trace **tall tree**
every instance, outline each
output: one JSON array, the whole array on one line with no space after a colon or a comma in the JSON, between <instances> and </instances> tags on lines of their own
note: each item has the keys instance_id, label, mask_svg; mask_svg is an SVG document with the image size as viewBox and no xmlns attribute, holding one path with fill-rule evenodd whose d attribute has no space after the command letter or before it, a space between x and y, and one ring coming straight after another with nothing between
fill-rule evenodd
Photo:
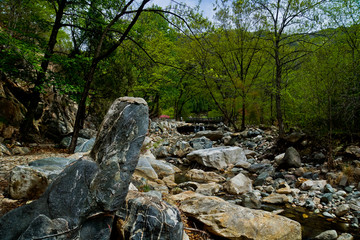
<instances>
[{"instance_id":1,"label":"tall tree","mask_svg":"<svg viewBox=\"0 0 360 240\"><path fill-rule=\"evenodd\" d=\"M94 50L91 57L91 63L89 69L85 75L85 84L79 104L74 127L74 131L72 136L72 140L70 144L69 151L74 152L77 140L86 112L86 101L88 97L90 88L99 62L109 57L129 36L128 36L131 30L137 21L145 6L150 0L142 0L138 6L134 0L129 1L113 2L112 1L104 2L102 6L99 2L98 5L104 7L99 9L105 16L102 23L100 23L99 29L101 29L98 40L94 46ZM113 39L113 41L107 44L105 44L108 39ZM113 6L113 10L109 11L109 6ZM115 33L115 37L113 37Z\"/></svg>"},{"instance_id":2,"label":"tall tree","mask_svg":"<svg viewBox=\"0 0 360 240\"><path fill-rule=\"evenodd\" d=\"M289 45L305 43L308 41L307 36L312 33L312 31L317 30L318 26L316 23L319 18L317 8L326 1L324 0L252 0L257 13L253 16L264 26L265 26L268 33L265 39L270 42L269 47L266 51L273 60L274 61L275 75L274 83L276 110L276 115L278 123L280 137L284 136L285 132L284 125L282 107L282 100L283 78L284 72L289 65L294 62L307 55L309 51L300 48L288 49Z\"/></svg>"}]
</instances>

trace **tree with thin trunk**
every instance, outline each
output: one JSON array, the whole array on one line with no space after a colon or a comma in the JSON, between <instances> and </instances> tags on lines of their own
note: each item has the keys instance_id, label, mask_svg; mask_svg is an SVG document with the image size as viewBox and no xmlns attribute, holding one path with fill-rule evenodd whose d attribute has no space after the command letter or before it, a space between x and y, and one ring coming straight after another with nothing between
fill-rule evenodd
<instances>
[{"instance_id":1,"label":"tree with thin trunk","mask_svg":"<svg viewBox=\"0 0 360 240\"><path fill-rule=\"evenodd\" d=\"M274 84L276 115L279 128L279 136L283 138L285 131L283 118L282 101L283 76L285 69L291 64L305 56L310 52L305 49L295 48L289 50L288 46L305 43L308 41L307 38L312 32L319 29L319 25L316 24L319 19L319 13L317 10L320 6L322 4L326 2L325 0L251 0L257 13L252 16L255 18L263 25L268 33L265 38L269 43L269 47L265 50L273 60L275 69L275 79Z\"/></svg>"},{"instance_id":2,"label":"tree with thin trunk","mask_svg":"<svg viewBox=\"0 0 360 240\"><path fill-rule=\"evenodd\" d=\"M135 0L131 0L127 2L123 1L117 9L116 14L111 18L109 18L107 23L103 25L103 29L101 32L99 40L97 42L96 46L94 46L95 51L94 51L89 69L85 75L85 84L78 107L72 138L69 148L69 152L74 152L80 129L82 128L82 124L84 120L86 111L86 101L88 97L92 81L93 81L97 66L99 62L107 58L127 39L130 32L139 18L140 14L143 12L145 5L151 0L143 0L137 8ZM111 44L105 44L106 39L113 35L114 33L118 34L118 39ZM125 21L126 23L123 31L118 30L114 27L121 21Z\"/></svg>"}]
</instances>

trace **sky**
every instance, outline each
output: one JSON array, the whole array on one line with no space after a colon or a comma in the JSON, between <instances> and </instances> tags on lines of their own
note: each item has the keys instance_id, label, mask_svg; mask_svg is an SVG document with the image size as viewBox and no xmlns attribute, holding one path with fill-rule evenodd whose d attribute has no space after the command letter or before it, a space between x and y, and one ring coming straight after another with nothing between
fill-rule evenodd
<instances>
[{"instance_id":1,"label":"sky","mask_svg":"<svg viewBox=\"0 0 360 240\"><path fill-rule=\"evenodd\" d=\"M213 10L213 2L214 4L216 0L202 0L200 6L200 10L203 11L203 15L211 20L212 20L213 17L215 12ZM171 0L153 0L151 1L150 1L149 5L154 4L159 5L157 6L165 7L171 4ZM176 0L176 2L188 4L186 5L193 7L198 3L198 0Z\"/></svg>"}]
</instances>

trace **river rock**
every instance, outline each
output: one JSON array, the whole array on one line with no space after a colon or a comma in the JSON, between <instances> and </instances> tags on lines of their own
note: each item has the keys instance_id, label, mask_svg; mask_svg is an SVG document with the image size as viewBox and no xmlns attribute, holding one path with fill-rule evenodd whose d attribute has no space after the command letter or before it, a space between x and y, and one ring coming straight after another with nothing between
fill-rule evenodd
<instances>
[{"instance_id":1,"label":"river rock","mask_svg":"<svg viewBox=\"0 0 360 240\"><path fill-rule=\"evenodd\" d=\"M11 154L10 150L9 150L4 144L0 143L0 156L6 155L10 156Z\"/></svg>"},{"instance_id":2,"label":"river rock","mask_svg":"<svg viewBox=\"0 0 360 240\"><path fill-rule=\"evenodd\" d=\"M102 123L93 148L91 152L92 160L81 159L70 165L56 178L39 199L5 214L0 220L0 239L5 240L17 239L26 231L30 231L34 226L33 222L42 214L52 220L60 218L67 220L69 229L74 229L73 234L79 234L87 239L110 239L110 229L107 225L112 226L113 212L123 206L128 190L131 176L137 164L141 146L147 132L148 122L148 108L146 103L143 99L133 98L118 98L110 108Z\"/></svg>"},{"instance_id":3,"label":"river rock","mask_svg":"<svg viewBox=\"0 0 360 240\"><path fill-rule=\"evenodd\" d=\"M314 239L319 240L333 240L337 239L338 236L336 230L328 230L326 231L321 233L314 238Z\"/></svg>"},{"instance_id":4,"label":"river rock","mask_svg":"<svg viewBox=\"0 0 360 240\"><path fill-rule=\"evenodd\" d=\"M252 191L252 181L242 173L239 173L224 184L224 186L225 190L231 194L236 194L234 195L241 194Z\"/></svg>"},{"instance_id":5,"label":"river rock","mask_svg":"<svg viewBox=\"0 0 360 240\"><path fill-rule=\"evenodd\" d=\"M175 166L163 160L158 160L154 158L148 157L150 158L147 158L152 167L160 178L161 178L175 174L175 170L177 170L177 172L182 171Z\"/></svg>"},{"instance_id":6,"label":"river rock","mask_svg":"<svg viewBox=\"0 0 360 240\"><path fill-rule=\"evenodd\" d=\"M202 137L193 139L189 141L190 146L195 150L204 149L212 148L212 141L204 136Z\"/></svg>"},{"instance_id":7,"label":"river rock","mask_svg":"<svg viewBox=\"0 0 360 240\"><path fill-rule=\"evenodd\" d=\"M65 137L61 140L60 145L60 146L64 148L68 148L70 145L72 138L72 136L69 136ZM89 140L89 139L79 137L77 140L76 146L79 146L83 144Z\"/></svg>"},{"instance_id":8,"label":"river rock","mask_svg":"<svg viewBox=\"0 0 360 240\"><path fill-rule=\"evenodd\" d=\"M240 160L246 161L246 157L244 152L242 148L238 147L217 147L215 148L199 150L194 151L187 155L187 158L191 161L195 161L207 167L218 169L218 170L222 169L226 169L230 164L233 164Z\"/></svg>"},{"instance_id":9,"label":"river rock","mask_svg":"<svg viewBox=\"0 0 360 240\"><path fill-rule=\"evenodd\" d=\"M97 133L96 130L91 129L87 128L82 128L84 129L80 129L79 133L79 137L87 139L91 139L96 137Z\"/></svg>"},{"instance_id":10,"label":"river rock","mask_svg":"<svg viewBox=\"0 0 360 240\"><path fill-rule=\"evenodd\" d=\"M196 138L205 137L211 140L211 141L215 141L220 140L223 138L224 134L222 131L216 130L218 131L212 131L209 130L205 131L201 131L197 132L195 136Z\"/></svg>"},{"instance_id":11,"label":"river rock","mask_svg":"<svg viewBox=\"0 0 360 240\"><path fill-rule=\"evenodd\" d=\"M179 207L184 213L193 217L204 224L209 231L216 235L230 239L252 239L256 240L267 239L284 239L301 240L301 227L299 223L282 216L277 215L266 211L250 209L227 202L221 199L222 198L205 196L198 194L196 195L185 192L174 196L173 200L178 199L182 199Z\"/></svg>"},{"instance_id":12,"label":"river rock","mask_svg":"<svg viewBox=\"0 0 360 240\"><path fill-rule=\"evenodd\" d=\"M147 179L151 179L153 180L158 179L158 176L156 172L151 165L148 159L148 157L140 156L136 167L135 172L137 175L145 177Z\"/></svg>"},{"instance_id":13,"label":"river rock","mask_svg":"<svg viewBox=\"0 0 360 240\"><path fill-rule=\"evenodd\" d=\"M288 196L284 194L274 193L273 193L268 196L263 198L262 201L262 202L272 204L281 204L290 202L290 200Z\"/></svg>"},{"instance_id":14,"label":"river rock","mask_svg":"<svg viewBox=\"0 0 360 240\"><path fill-rule=\"evenodd\" d=\"M262 208L261 207L261 197L257 195L253 192L248 192L242 195L241 196L241 201L242 199L241 205L247 208L258 209Z\"/></svg>"},{"instance_id":15,"label":"river rock","mask_svg":"<svg viewBox=\"0 0 360 240\"><path fill-rule=\"evenodd\" d=\"M10 175L9 192L12 199L35 199L39 197L43 194L46 189L48 185L48 180L45 174L26 166L17 166L11 171Z\"/></svg>"},{"instance_id":16,"label":"river rock","mask_svg":"<svg viewBox=\"0 0 360 240\"><path fill-rule=\"evenodd\" d=\"M209 182L211 183L203 184L199 184L196 190L197 193L202 194L207 196L211 196L219 192L222 188L222 186L221 185L214 182Z\"/></svg>"},{"instance_id":17,"label":"river rock","mask_svg":"<svg viewBox=\"0 0 360 240\"><path fill-rule=\"evenodd\" d=\"M95 138L92 138L76 146L75 151L75 153L80 152L87 152L91 150L95 142Z\"/></svg>"},{"instance_id":18,"label":"river rock","mask_svg":"<svg viewBox=\"0 0 360 240\"><path fill-rule=\"evenodd\" d=\"M350 209L350 206L347 204L343 204L341 205L336 207L335 211L335 215L339 217L341 217L347 214Z\"/></svg>"},{"instance_id":19,"label":"river rock","mask_svg":"<svg viewBox=\"0 0 360 240\"><path fill-rule=\"evenodd\" d=\"M301 159L300 155L296 150L295 148L291 147L289 147L286 151L284 157L281 161L277 162L278 166L278 168L289 168L294 167L296 168L301 167Z\"/></svg>"},{"instance_id":20,"label":"river rock","mask_svg":"<svg viewBox=\"0 0 360 240\"><path fill-rule=\"evenodd\" d=\"M206 172L202 170L198 169L192 169L188 171L187 171L185 175L189 180L201 183L217 182L215 183L221 182L225 182L226 180L225 178L218 174L214 172Z\"/></svg>"},{"instance_id":21,"label":"river rock","mask_svg":"<svg viewBox=\"0 0 360 240\"><path fill-rule=\"evenodd\" d=\"M351 234L347 233L343 233L336 239L339 240L353 240L354 238Z\"/></svg>"},{"instance_id":22,"label":"river rock","mask_svg":"<svg viewBox=\"0 0 360 240\"><path fill-rule=\"evenodd\" d=\"M304 182L303 182L300 188L303 190L307 191L308 190L313 190L324 191L324 188L327 183L326 184L326 180L308 180Z\"/></svg>"},{"instance_id":23,"label":"river rock","mask_svg":"<svg viewBox=\"0 0 360 240\"><path fill-rule=\"evenodd\" d=\"M352 146L348 146L345 151L347 153L355 156L359 158L360 158L360 148L359 146L351 145Z\"/></svg>"},{"instance_id":24,"label":"river rock","mask_svg":"<svg viewBox=\"0 0 360 240\"><path fill-rule=\"evenodd\" d=\"M150 196L146 194L130 190L126 198L126 203L117 212L116 229L121 238L119 239L142 240L153 239L166 240L171 239L178 240L182 240L183 236L183 225L179 210L175 207L168 204L157 197Z\"/></svg>"}]
</instances>

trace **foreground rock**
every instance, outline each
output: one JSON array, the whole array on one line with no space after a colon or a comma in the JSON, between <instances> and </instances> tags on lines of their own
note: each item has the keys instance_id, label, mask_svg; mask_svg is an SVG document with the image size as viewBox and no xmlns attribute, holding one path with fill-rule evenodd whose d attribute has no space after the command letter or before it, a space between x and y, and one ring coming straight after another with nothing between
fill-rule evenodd
<instances>
[{"instance_id":1,"label":"foreground rock","mask_svg":"<svg viewBox=\"0 0 360 240\"><path fill-rule=\"evenodd\" d=\"M5 240L17 239L26 232L34 232L42 225L48 225L57 219L61 225L53 224L50 232L62 232L64 225L71 229L71 234L78 239L108 239L110 235L110 227L116 210L123 206L129 185L131 176L137 164L141 146L147 132L148 120L148 110L146 102L142 99L130 98L121 98L116 100L110 108L102 123L91 154L94 160L90 159L80 159L65 169L51 184L46 191L38 200L9 212L0 219L0 239ZM44 215L42 223L35 223L40 215ZM36 238L45 237L49 233L45 232ZM24 237L21 239L32 239L32 237Z\"/></svg>"},{"instance_id":2,"label":"foreground rock","mask_svg":"<svg viewBox=\"0 0 360 240\"><path fill-rule=\"evenodd\" d=\"M29 166L23 165L17 166L10 172L9 187L9 193L12 199L19 199L30 200L39 198L45 191L48 186L56 176L60 174L65 168L67 166L75 160L70 158L52 157L37 160L30 163L29 162Z\"/></svg>"},{"instance_id":3,"label":"foreground rock","mask_svg":"<svg viewBox=\"0 0 360 240\"><path fill-rule=\"evenodd\" d=\"M230 239L252 239L256 240L267 239L284 239L301 240L301 227L299 223L282 216L280 216L264 211L245 208L234 204L229 203L217 197L208 197L197 193L185 192L174 196L173 195L173 200L180 200L180 208L184 213L193 217L204 224L206 229L210 232L216 235Z\"/></svg>"},{"instance_id":4,"label":"foreground rock","mask_svg":"<svg viewBox=\"0 0 360 240\"><path fill-rule=\"evenodd\" d=\"M156 197L150 196L143 193L132 191L129 192L126 198L126 203L122 208L117 211L117 218L116 225L117 233L121 239L144 239L142 240L151 239L157 239L161 240L176 239L181 240L183 236L183 224L181 220L180 213L178 209Z\"/></svg>"},{"instance_id":5,"label":"foreground rock","mask_svg":"<svg viewBox=\"0 0 360 240\"><path fill-rule=\"evenodd\" d=\"M198 150L194 151L187 155L187 158L191 161L195 161L207 167L215 168L219 170L222 169L226 169L230 164L234 164L241 160L246 161L246 157L244 152L242 148L238 147L217 147L215 148L206 149Z\"/></svg>"}]
</instances>

